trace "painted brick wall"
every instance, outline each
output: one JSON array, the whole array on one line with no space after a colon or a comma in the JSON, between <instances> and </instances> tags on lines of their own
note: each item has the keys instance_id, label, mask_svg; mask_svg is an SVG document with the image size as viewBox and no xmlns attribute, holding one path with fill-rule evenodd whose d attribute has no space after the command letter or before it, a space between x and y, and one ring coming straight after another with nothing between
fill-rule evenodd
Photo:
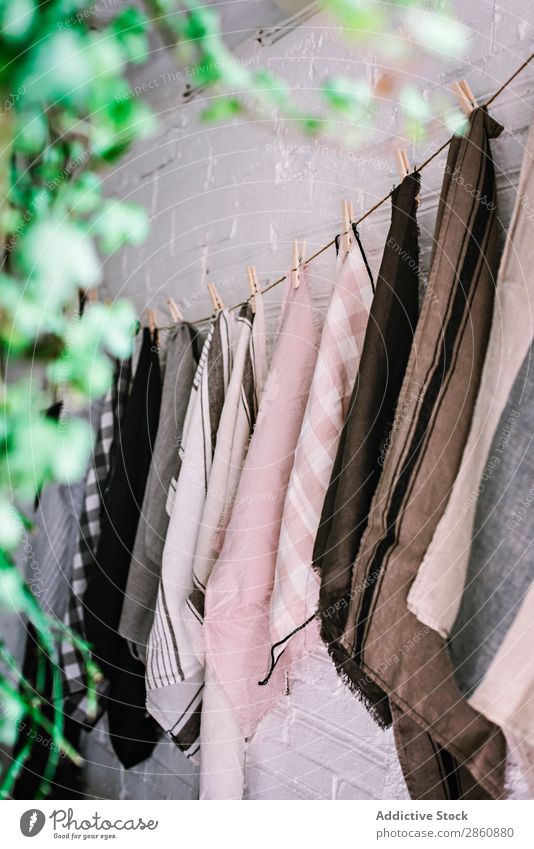
<instances>
[{"instance_id":1,"label":"painted brick wall","mask_svg":"<svg viewBox=\"0 0 534 849\"><path fill-rule=\"evenodd\" d=\"M397 181L392 149L400 145L396 104L386 102L380 112L377 131L366 147L355 153L331 142L312 143L292 129L257 120L213 127L197 122L201 98L188 102L182 96L189 76L170 74L167 62L158 54L141 78L159 116L161 129L156 137L139 146L108 178L108 192L143 203L151 216L151 236L140 248L126 250L105 263L109 296L130 295L140 311L156 306L160 321L166 320L165 297L171 294L191 320L210 313L206 282L213 278L228 305L241 300L246 291L245 266L253 261L263 284L285 272L290 258L290 240L296 236L306 239L311 254L339 231L340 199L351 197L357 215L373 204ZM326 655L319 655L295 668L289 682L290 693L264 721L248 751L246 776L248 798L405 798L406 791L395 756L392 735L377 730L357 700L341 685ZM473 0L457 4L459 16L472 31L467 58L447 64L437 60L421 63L415 83L426 93L446 88L450 81L466 76L480 101L491 94L531 50L534 43L530 0ZM238 50L242 61L261 63L291 79L302 103L313 103L317 82L329 73L373 80L377 72L371 55L343 40L329 21L317 16L269 47L250 40ZM160 743L153 758L139 769L125 773L110 753L104 726L87 741L87 792L104 798L194 798L198 788L196 770L167 742ZM500 215L505 225L509 221L533 100L533 72L526 72L491 109L506 129L493 148L498 169ZM444 156L423 172L422 202L419 213L423 267L428 263ZM360 229L373 269L378 267L389 215L385 205ZM334 255L331 250L313 264L312 286L316 308L324 311L332 281ZM419 147L408 146L412 163L422 162L446 136L444 127L436 127ZM280 287L267 296L267 317L273 326L278 314Z\"/></svg>"}]
</instances>

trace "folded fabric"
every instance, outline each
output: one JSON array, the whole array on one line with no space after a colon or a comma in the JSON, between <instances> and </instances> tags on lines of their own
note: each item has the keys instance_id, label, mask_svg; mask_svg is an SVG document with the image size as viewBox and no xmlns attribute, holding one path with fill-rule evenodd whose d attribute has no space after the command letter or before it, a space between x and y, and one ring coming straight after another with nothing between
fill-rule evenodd
<instances>
[{"instance_id":1,"label":"folded fabric","mask_svg":"<svg viewBox=\"0 0 534 849\"><path fill-rule=\"evenodd\" d=\"M534 551L532 531L534 524L534 452L531 447L534 436L534 348L530 346L514 383L490 447L487 468L491 463L492 471L480 485L465 585L457 617L449 635L448 649L457 682L463 694L471 695L482 679L513 622L534 578Z\"/></svg>"},{"instance_id":2,"label":"folded fabric","mask_svg":"<svg viewBox=\"0 0 534 849\"><path fill-rule=\"evenodd\" d=\"M145 327L138 362L120 433L119 449L115 454L111 475L105 498L95 565L88 573L84 617L86 635L92 646L95 661L100 665L110 684L106 702L112 746L121 762L126 768L141 762L151 754L158 737L156 727L145 711L144 669L142 663L133 657L126 642L118 633L118 629L133 547L150 464L152 447L156 438L161 400L161 378L156 337Z\"/></svg>"},{"instance_id":3,"label":"folded fabric","mask_svg":"<svg viewBox=\"0 0 534 849\"><path fill-rule=\"evenodd\" d=\"M161 570L162 557L169 520L166 504L172 478L177 478L180 466L179 447L182 441L184 422L194 377L200 354L203 337L188 323L180 322L167 339L165 373L164 377L159 425L129 572L119 628L119 633L132 644L140 658L146 658L146 646L153 622Z\"/></svg>"},{"instance_id":4,"label":"folded fabric","mask_svg":"<svg viewBox=\"0 0 534 849\"><path fill-rule=\"evenodd\" d=\"M375 717L383 726L391 722L388 699L364 676L352 657L339 643L346 620L354 561L367 523L369 509L394 432L394 414L418 318L419 252L416 213L420 182L419 174L407 176L393 192L391 221L366 330L361 359L324 504L313 553L313 563L321 579L320 598L321 633L339 672L353 689L358 688L368 706L372 704Z\"/></svg>"},{"instance_id":5,"label":"folded fabric","mask_svg":"<svg viewBox=\"0 0 534 849\"><path fill-rule=\"evenodd\" d=\"M407 608L407 594L447 502L462 457L478 389L490 327L498 259L498 224L495 199L495 176L489 141L503 129L481 108L472 112L467 133L451 141L439 204L429 280L397 408L393 438L373 500L368 526L362 539L353 576L344 645L376 685L458 762L453 771L466 766L480 785L480 795L500 796L503 792L505 748L501 731L469 706L458 690L441 636L420 623ZM421 765L422 750L406 741L399 749L405 775L414 777ZM442 761L435 760L436 788L443 778ZM414 797L424 797L428 785L413 789Z\"/></svg>"},{"instance_id":6,"label":"folded fabric","mask_svg":"<svg viewBox=\"0 0 534 849\"><path fill-rule=\"evenodd\" d=\"M266 688L257 685L267 666L269 655L269 610L284 501L317 356L318 333L314 321L306 274L302 269L298 289L289 284L282 320L253 435L239 484L221 555L215 564L207 587L204 632L209 673L224 690L229 711L234 711L243 738L251 735L262 717L283 690L285 677L281 664L277 667ZM229 764L224 761L218 764L219 787L212 773L212 798L226 798ZM231 786L242 790L243 762L235 764ZM222 718L226 728L233 721Z\"/></svg>"},{"instance_id":7,"label":"folded fabric","mask_svg":"<svg viewBox=\"0 0 534 849\"><path fill-rule=\"evenodd\" d=\"M295 661L318 646L320 639L315 616L319 601L319 578L312 566L313 549L325 496L358 368L373 292L373 285L359 239L355 238L349 252L338 255L337 278L323 327L318 355L284 506L270 613L271 670L287 647L291 644L291 661Z\"/></svg>"},{"instance_id":8,"label":"folded fabric","mask_svg":"<svg viewBox=\"0 0 534 849\"><path fill-rule=\"evenodd\" d=\"M194 756L198 750L198 741L203 682L203 666L196 655L183 619L183 609L193 589L193 565L217 439L217 434L232 367L232 348L235 322L231 312L220 310L212 323L202 350L188 404L180 450L181 466L175 489L169 492L172 509L163 553L162 568L154 620L148 641L146 671L148 711L187 756Z\"/></svg>"},{"instance_id":9,"label":"folded fabric","mask_svg":"<svg viewBox=\"0 0 534 849\"><path fill-rule=\"evenodd\" d=\"M534 300L534 280L529 272L534 264L534 242L531 236L534 201L534 123L530 130L520 175L516 201L499 270L490 337L474 414L460 469L443 516L437 527L408 597L409 608L420 621L447 637L459 610L469 557L478 497L493 474L495 465L508 461L503 454L514 424L514 414L509 422L501 418L512 387L530 345L534 330L531 310L524 308ZM496 438L495 451L490 451L491 442Z\"/></svg>"},{"instance_id":10,"label":"folded fabric","mask_svg":"<svg viewBox=\"0 0 534 849\"><path fill-rule=\"evenodd\" d=\"M77 547L74 555L71 594L63 623L84 640L86 638L84 622L84 598L89 575L96 567L95 556L100 537L102 504L109 476L113 446L117 442L131 383L131 359L117 363L112 385L103 402L90 467L86 478L83 504L79 520ZM64 640L59 649L64 676L65 714L82 723L92 723L95 719L94 712L87 700L86 678L82 656L70 640ZM101 695L108 687L104 679L97 687Z\"/></svg>"}]
</instances>

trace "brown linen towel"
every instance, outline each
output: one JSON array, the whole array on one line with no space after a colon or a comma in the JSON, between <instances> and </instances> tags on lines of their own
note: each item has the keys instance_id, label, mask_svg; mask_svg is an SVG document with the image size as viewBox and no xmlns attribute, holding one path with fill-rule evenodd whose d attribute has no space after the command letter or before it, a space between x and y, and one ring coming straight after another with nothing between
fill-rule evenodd
<instances>
[{"instance_id":1,"label":"brown linen towel","mask_svg":"<svg viewBox=\"0 0 534 849\"><path fill-rule=\"evenodd\" d=\"M372 505L367 529L358 553L343 644L370 677L406 713L473 774L491 796L500 796L503 788L505 747L500 729L471 709L457 688L441 636L421 624L407 608L407 595L446 503L458 469L469 428L489 334L498 260L498 225L495 200L495 176L489 141L503 129L481 108L473 111L467 133L451 141L439 205L428 285L399 401L392 443ZM407 746L400 750L405 772L415 776L421 753L418 747Z\"/></svg>"},{"instance_id":2,"label":"brown linen towel","mask_svg":"<svg viewBox=\"0 0 534 849\"><path fill-rule=\"evenodd\" d=\"M381 472L391 433L395 410L410 352L418 316L419 256L416 214L420 177L414 174L405 178L392 194L392 217L366 330L360 363L323 508L313 553L313 563L321 578L320 598L321 634L341 676L363 699L381 725L389 725L391 721L388 701L377 687L363 675L348 653L338 644L346 622L353 566L366 525L369 509Z\"/></svg>"}]
</instances>

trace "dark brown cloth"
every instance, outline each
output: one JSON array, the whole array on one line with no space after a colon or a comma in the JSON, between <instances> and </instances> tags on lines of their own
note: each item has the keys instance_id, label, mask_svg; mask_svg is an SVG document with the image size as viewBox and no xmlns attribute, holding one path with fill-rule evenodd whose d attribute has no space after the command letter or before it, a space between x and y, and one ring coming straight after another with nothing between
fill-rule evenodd
<instances>
[{"instance_id":1,"label":"dark brown cloth","mask_svg":"<svg viewBox=\"0 0 534 849\"><path fill-rule=\"evenodd\" d=\"M314 566L321 576L320 603L321 633L340 674L351 685L355 685L381 725L387 725L391 721L388 702L372 682L362 680L361 671L338 643L346 622L353 565L366 526L369 509L387 451L397 401L409 356L418 316L419 252L416 213L420 181L418 173L405 178L392 194L392 218L369 318L358 372L324 504L313 554Z\"/></svg>"},{"instance_id":2,"label":"dark brown cloth","mask_svg":"<svg viewBox=\"0 0 534 849\"><path fill-rule=\"evenodd\" d=\"M494 169L489 142L503 129L481 108L473 112L467 133L451 142L439 205L429 281L398 405L394 437L375 496L354 571L344 647L392 701L458 761L459 769L465 765L489 795L499 797L503 790L505 747L499 729L472 709L463 698L455 682L441 636L420 623L407 608L407 594L444 509L458 469L469 428L489 333L498 260L498 226ZM428 757L422 734L398 748L405 773L416 777L418 768ZM435 769L437 784L441 769L436 760Z\"/></svg>"}]
</instances>

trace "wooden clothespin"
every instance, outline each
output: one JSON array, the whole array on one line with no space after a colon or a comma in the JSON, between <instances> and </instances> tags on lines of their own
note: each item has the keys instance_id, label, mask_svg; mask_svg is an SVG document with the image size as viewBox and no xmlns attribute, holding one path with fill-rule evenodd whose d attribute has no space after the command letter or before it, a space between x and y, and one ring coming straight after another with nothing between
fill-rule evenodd
<instances>
[{"instance_id":1,"label":"wooden clothespin","mask_svg":"<svg viewBox=\"0 0 534 849\"><path fill-rule=\"evenodd\" d=\"M474 109L478 107L478 104L468 83L464 78L459 81L456 81L452 84L451 89L458 99L462 110L467 117L470 116Z\"/></svg>"},{"instance_id":2,"label":"wooden clothespin","mask_svg":"<svg viewBox=\"0 0 534 849\"><path fill-rule=\"evenodd\" d=\"M169 296L167 299L167 303L172 320L176 323L184 321L184 317L183 314L176 303L173 298Z\"/></svg>"},{"instance_id":3,"label":"wooden clothespin","mask_svg":"<svg viewBox=\"0 0 534 849\"><path fill-rule=\"evenodd\" d=\"M407 176L411 173L411 169L409 160L406 149L403 148L396 151L396 161L399 177L401 181Z\"/></svg>"},{"instance_id":4,"label":"wooden clothespin","mask_svg":"<svg viewBox=\"0 0 534 849\"><path fill-rule=\"evenodd\" d=\"M292 266L291 271L292 285L296 290L300 284L300 267L303 265L304 261L306 246L306 242L304 241L299 244L298 240L294 240L292 244Z\"/></svg>"},{"instance_id":5,"label":"wooden clothespin","mask_svg":"<svg viewBox=\"0 0 534 849\"><path fill-rule=\"evenodd\" d=\"M396 151L396 160L399 179L402 181L413 172L407 152L405 148L403 148ZM416 197L416 202L418 206L420 203L420 197L419 193Z\"/></svg>"},{"instance_id":6,"label":"wooden clothespin","mask_svg":"<svg viewBox=\"0 0 534 849\"><path fill-rule=\"evenodd\" d=\"M224 304L216 288L214 283L210 282L208 284L208 289L214 310L217 311L224 309Z\"/></svg>"},{"instance_id":7,"label":"wooden clothespin","mask_svg":"<svg viewBox=\"0 0 534 849\"><path fill-rule=\"evenodd\" d=\"M94 288L95 289L89 289L85 291L85 300L86 304L96 303L99 299L99 294L98 289Z\"/></svg>"},{"instance_id":8,"label":"wooden clothespin","mask_svg":"<svg viewBox=\"0 0 534 849\"><path fill-rule=\"evenodd\" d=\"M340 249L343 254L349 253L352 242L352 229L353 211L352 202L346 199L342 201L342 215L343 229L341 237Z\"/></svg>"},{"instance_id":9,"label":"wooden clothespin","mask_svg":"<svg viewBox=\"0 0 534 849\"><path fill-rule=\"evenodd\" d=\"M147 312L149 330L152 335L156 332L156 315L154 309L148 309Z\"/></svg>"},{"instance_id":10,"label":"wooden clothespin","mask_svg":"<svg viewBox=\"0 0 534 849\"><path fill-rule=\"evenodd\" d=\"M255 267L252 265L247 267L247 273L248 283L250 294L250 302L253 312L255 312L255 296L261 292L256 273Z\"/></svg>"}]
</instances>

